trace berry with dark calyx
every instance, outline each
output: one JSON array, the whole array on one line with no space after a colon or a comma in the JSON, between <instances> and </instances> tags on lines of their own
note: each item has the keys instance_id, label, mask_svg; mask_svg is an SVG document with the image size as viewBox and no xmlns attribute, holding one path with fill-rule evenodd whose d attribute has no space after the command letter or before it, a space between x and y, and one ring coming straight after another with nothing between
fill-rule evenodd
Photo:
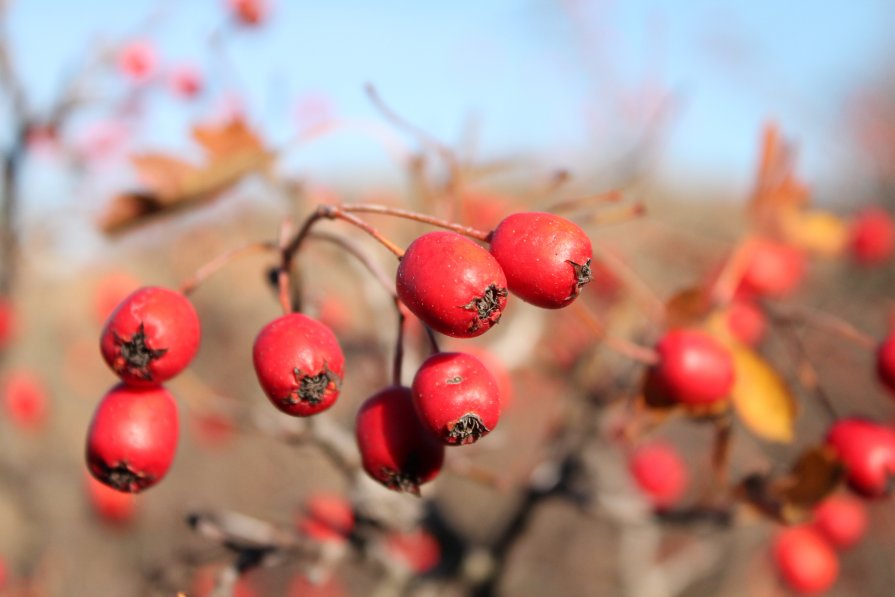
<instances>
[{"instance_id":1,"label":"berry with dark calyx","mask_svg":"<svg viewBox=\"0 0 895 597\"><path fill-rule=\"evenodd\" d=\"M419 420L413 405L410 387L390 386L367 399L359 409L356 420L356 437L364 469L371 477L390 489L419 495L419 486L435 478L441 470L444 457L444 445L427 430Z\"/></svg>"},{"instance_id":2,"label":"berry with dark calyx","mask_svg":"<svg viewBox=\"0 0 895 597\"><path fill-rule=\"evenodd\" d=\"M162 387L136 388L120 383L111 389L101 400L94 414L88 431L86 453L88 468L95 478L112 488L123 492L138 493L158 483L169 470L176 452L179 433L179 423L176 403L170 393Z\"/></svg>"},{"instance_id":3,"label":"berry with dark calyx","mask_svg":"<svg viewBox=\"0 0 895 597\"><path fill-rule=\"evenodd\" d=\"M493 231L490 238L490 250L505 272L510 291L527 302L540 307L553 309L565 307L579 295L581 288L592 280L592 248L590 240L581 228L569 220L549 213L533 212L511 214L503 219Z\"/></svg>"},{"instance_id":4,"label":"berry with dark calyx","mask_svg":"<svg viewBox=\"0 0 895 597\"><path fill-rule=\"evenodd\" d=\"M711 336L703 332L689 329L676 329L666 333L656 347L659 359L654 369L656 382L660 384L670 399L685 405L704 405L714 403L726 398L732 389L735 377L733 360L729 351Z\"/></svg>"},{"instance_id":5,"label":"berry with dark calyx","mask_svg":"<svg viewBox=\"0 0 895 597\"><path fill-rule=\"evenodd\" d=\"M895 252L895 221L885 210L878 208L871 208L863 211L855 218L851 228L850 247L853 258L862 265L875 265L886 262Z\"/></svg>"},{"instance_id":6,"label":"berry with dark calyx","mask_svg":"<svg viewBox=\"0 0 895 597\"><path fill-rule=\"evenodd\" d=\"M804 275L805 266L803 252L792 246L767 239L755 239L747 246L746 264L738 290L741 295L761 297L765 296L779 298L791 294L798 286Z\"/></svg>"},{"instance_id":7,"label":"berry with dark calyx","mask_svg":"<svg viewBox=\"0 0 895 597\"><path fill-rule=\"evenodd\" d=\"M397 270L396 289L399 297L409 310L436 331L454 337L475 337L484 333L499 321L507 302L507 280L501 267L488 251L474 242L454 232L438 231L422 235L411 243L401 260Z\"/></svg>"},{"instance_id":8,"label":"berry with dark calyx","mask_svg":"<svg viewBox=\"0 0 895 597\"><path fill-rule=\"evenodd\" d=\"M767 326L766 317L757 304L750 300L739 298L733 300L728 307L726 314L726 320L729 330L738 341L748 346L754 346L758 344L764 335Z\"/></svg>"},{"instance_id":9,"label":"berry with dark calyx","mask_svg":"<svg viewBox=\"0 0 895 597\"><path fill-rule=\"evenodd\" d=\"M674 447L664 443L655 442L638 447L631 456L629 463L631 473L638 486L650 499L657 508L663 509L674 505L682 496L686 488L688 480L688 473L685 463Z\"/></svg>"},{"instance_id":10,"label":"berry with dark calyx","mask_svg":"<svg viewBox=\"0 0 895 597\"><path fill-rule=\"evenodd\" d=\"M100 348L105 361L124 382L137 386L153 386L172 378L189 365L199 348L201 334L199 318L191 302L181 293L161 287L142 287L129 295L110 315L101 334Z\"/></svg>"},{"instance_id":11,"label":"berry with dark calyx","mask_svg":"<svg viewBox=\"0 0 895 597\"><path fill-rule=\"evenodd\" d=\"M471 354L455 352L434 354L424 361L416 373L412 385L413 403L420 420L433 434L446 444L453 445L471 444L489 433L498 424L501 408L499 392L496 380L480 360Z\"/></svg>"},{"instance_id":12,"label":"berry with dark calyx","mask_svg":"<svg viewBox=\"0 0 895 597\"><path fill-rule=\"evenodd\" d=\"M816 595L824 592L832 586L838 576L839 570L839 563L835 552L825 539L812 528L805 526L783 529L775 539L773 546L773 559L782 578L789 588L802 595Z\"/></svg>"},{"instance_id":13,"label":"berry with dark calyx","mask_svg":"<svg viewBox=\"0 0 895 597\"><path fill-rule=\"evenodd\" d=\"M281 411L294 416L310 416L330 408L339 396L344 375L344 355L336 337L328 327L312 318L299 313L292 313L278 318L266 325L259 333L254 343L253 354L254 367L261 387L273 404Z\"/></svg>"},{"instance_id":14,"label":"berry with dark calyx","mask_svg":"<svg viewBox=\"0 0 895 597\"><path fill-rule=\"evenodd\" d=\"M856 492L865 497L873 498L884 497L890 494L895 484L895 431L887 427L865 419L853 417L839 420L834 423L828 432L826 442L834 450L845 467L848 484Z\"/></svg>"},{"instance_id":15,"label":"berry with dark calyx","mask_svg":"<svg viewBox=\"0 0 895 597\"><path fill-rule=\"evenodd\" d=\"M877 351L877 373L881 382L895 395L895 330L881 343Z\"/></svg>"},{"instance_id":16,"label":"berry with dark calyx","mask_svg":"<svg viewBox=\"0 0 895 597\"><path fill-rule=\"evenodd\" d=\"M839 549L847 549L857 544L863 536L867 528L868 518L866 509L862 501L845 495L835 495L826 499L814 509L813 527L819 532L835 547Z\"/></svg>"}]
</instances>

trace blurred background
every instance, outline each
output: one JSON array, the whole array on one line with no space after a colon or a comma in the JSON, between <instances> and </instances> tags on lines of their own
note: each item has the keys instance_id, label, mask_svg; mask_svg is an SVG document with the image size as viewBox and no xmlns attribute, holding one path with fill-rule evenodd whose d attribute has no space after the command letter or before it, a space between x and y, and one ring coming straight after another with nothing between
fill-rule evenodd
<instances>
[{"instance_id":1,"label":"blurred background","mask_svg":"<svg viewBox=\"0 0 895 597\"><path fill-rule=\"evenodd\" d=\"M484 595L787 595L768 550L778 524L755 515L668 522L625 469L633 448L612 439L630 399L639 393L642 367L605 349L574 315L540 311L516 301L497 331L468 344L489 351L509 374L513 404L488 444L467 448L421 499L392 494L334 465L309 425L277 413L263 397L250 366L253 337L280 309L266 277L275 260L260 253L236 261L190 294L203 322L203 348L191 369L169 385L181 404L183 438L169 479L132 502L90 485L83 463L84 436L95 404L115 380L96 350L103 321L122 298L141 284L177 287L202 264L243 243L275 239L284 217L299 222L317 203L364 201L429 212L489 231L507 212L575 204L572 212L604 258L583 301L615 333L652 343L657 329L642 307L712 279L741 238L759 227L746 205L757 197L757 173L773 130L787 150L779 162L800 211L819 206L824 224L800 223L782 239L807 254L808 274L792 300L830 311L881 340L895 311L891 250L869 266L854 254L855 215L869 205L891 214L895 204L895 92L892 2L709 2L560 0L322 2L229 0L29 1L0 0L0 158L3 162L0 285L0 372L5 410L0 423L0 595ZM299 261L306 310L337 331L352 372L329 421L349 437L359 403L387 383L394 340L393 306L374 280L342 252L320 243L309 246ZM891 402L873 378L873 356L824 331L800 330L824 389L844 414L857 412L891 424ZM867 503L870 531L861 545L842 555L833 595L890 595L895 582L895 520L884 501ZM316 541L301 525L321 491L352 511L357 527L312 556L294 545L246 565L247 549L225 534L251 530L269 539L282 529ZM766 443L738 427L731 477L781 466L821 438L828 422L807 391L793 389L800 406L792 443ZM708 483L709 427L675 417L645 439L674 443L692 468L683 503L696 503ZM799 387L798 370L784 340L771 334L759 347L790 387ZM405 383L428 349L422 330L410 322ZM375 224L403 246L428 228L385 218ZM390 277L396 266L379 247L360 241ZM233 585L235 565L252 569Z\"/></svg>"}]
</instances>

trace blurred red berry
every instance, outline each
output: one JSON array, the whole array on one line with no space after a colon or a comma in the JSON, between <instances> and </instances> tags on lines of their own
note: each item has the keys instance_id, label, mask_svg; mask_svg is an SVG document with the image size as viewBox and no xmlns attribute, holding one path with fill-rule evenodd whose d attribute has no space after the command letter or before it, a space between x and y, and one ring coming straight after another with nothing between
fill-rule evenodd
<instances>
[{"instance_id":1,"label":"blurred red berry","mask_svg":"<svg viewBox=\"0 0 895 597\"><path fill-rule=\"evenodd\" d=\"M268 15L270 8L268 0L227 0L230 10L239 23L248 26L257 26L263 23Z\"/></svg>"},{"instance_id":2,"label":"blurred red berry","mask_svg":"<svg viewBox=\"0 0 895 597\"><path fill-rule=\"evenodd\" d=\"M656 379L672 400L689 405L700 405L713 403L725 399L731 391L734 381L734 366L730 352L716 340L704 332L687 329L676 329L666 333L661 339L656 348L659 360L654 369Z\"/></svg>"},{"instance_id":3,"label":"blurred red berry","mask_svg":"<svg viewBox=\"0 0 895 597\"><path fill-rule=\"evenodd\" d=\"M782 297L792 293L800 283L804 275L805 266L802 251L787 244L760 238L751 242L747 249L746 264L740 284L739 291L748 296Z\"/></svg>"},{"instance_id":4,"label":"blurred red berry","mask_svg":"<svg viewBox=\"0 0 895 597\"><path fill-rule=\"evenodd\" d=\"M778 534L773 545L773 557L782 578L790 589L802 595L815 595L827 591L836 581L839 571L838 559L833 549L821 535L811 528L802 526L785 529Z\"/></svg>"},{"instance_id":5,"label":"blurred red berry","mask_svg":"<svg viewBox=\"0 0 895 597\"><path fill-rule=\"evenodd\" d=\"M0 351L4 350L10 343L15 333L15 313L12 302L8 299L4 297L0 297Z\"/></svg>"},{"instance_id":6,"label":"blurred red berry","mask_svg":"<svg viewBox=\"0 0 895 597\"><path fill-rule=\"evenodd\" d=\"M189 65L180 65L173 70L170 75L170 85L173 92L180 97L187 99L191 99L199 94L202 90L204 84L202 74L195 66Z\"/></svg>"},{"instance_id":7,"label":"blurred red berry","mask_svg":"<svg viewBox=\"0 0 895 597\"><path fill-rule=\"evenodd\" d=\"M834 495L825 500L814 509L813 527L819 532L835 547L839 549L847 549L857 544L864 535L868 524L868 518L866 508L863 502L857 499L843 495Z\"/></svg>"},{"instance_id":8,"label":"blurred red berry","mask_svg":"<svg viewBox=\"0 0 895 597\"><path fill-rule=\"evenodd\" d=\"M637 448L631 456L629 463L631 474L640 488L652 501L657 508L667 508L674 505L681 497L685 491L688 481L688 473L686 465L674 447L668 444L656 442L644 445Z\"/></svg>"},{"instance_id":9,"label":"blurred red berry","mask_svg":"<svg viewBox=\"0 0 895 597\"><path fill-rule=\"evenodd\" d=\"M88 498L93 509L102 520L115 525L123 525L131 521L134 517L136 505L136 499L133 494L120 492L105 485L88 474L86 480L86 487Z\"/></svg>"},{"instance_id":10,"label":"blurred red berry","mask_svg":"<svg viewBox=\"0 0 895 597\"><path fill-rule=\"evenodd\" d=\"M320 541L328 541L343 542L347 540L353 530L355 521L353 509L349 501L339 494L323 493L317 493L309 497L306 502L303 511L298 520L298 526L301 531L313 539Z\"/></svg>"},{"instance_id":11,"label":"blurred red berry","mask_svg":"<svg viewBox=\"0 0 895 597\"><path fill-rule=\"evenodd\" d=\"M441 547L434 535L423 529L418 529L408 532L392 532L386 538L386 548L392 557L417 574L425 574L437 566L441 559Z\"/></svg>"},{"instance_id":12,"label":"blurred red berry","mask_svg":"<svg viewBox=\"0 0 895 597\"><path fill-rule=\"evenodd\" d=\"M827 434L826 443L833 448L846 468L847 480L852 489L866 497L883 497L889 495L895 483L895 431L885 426L860 418L848 418L835 421Z\"/></svg>"},{"instance_id":13,"label":"blurred red berry","mask_svg":"<svg viewBox=\"0 0 895 597\"><path fill-rule=\"evenodd\" d=\"M10 420L21 429L29 431L38 431L45 425L48 416L49 406L48 392L40 377L30 371L18 369L10 372L5 379L2 389L4 408Z\"/></svg>"},{"instance_id":14,"label":"blurred red berry","mask_svg":"<svg viewBox=\"0 0 895 597\"><path fill-rule=\"evenodd\" d=\"M136 40L128 43L121 48L118 55L118 67L123 74L135 82L143 82L149 78L154 74L157 64L157 58L154 46L148 40Z\"/></svg>"},{"instance_id":15,"label":"blurred red berry","mask_svg":"<svg viewBox=\"0 0 895 597\"><path fill-rule=\"evenodd\" d=\"M851 227L850 247L853 258L859 263L865 265L874 265L882 263L890 259L895 251L895 221L886 211L880 208L869 208L859 213L855 218Z\"/></svg>"},{"instance_id":16,"label":"blurred red berry","mask_svg":"<svg viewBox=\"0 0 895 597\"><path fill-rule=\"evenodd\" d=\"M733 300L728 307L726 314L726 321L729 329L735 338L747 346L755 346L760 342L766 330L766 317L757 304L750 300L739 298Z\"/></svg>"}]
</instances>

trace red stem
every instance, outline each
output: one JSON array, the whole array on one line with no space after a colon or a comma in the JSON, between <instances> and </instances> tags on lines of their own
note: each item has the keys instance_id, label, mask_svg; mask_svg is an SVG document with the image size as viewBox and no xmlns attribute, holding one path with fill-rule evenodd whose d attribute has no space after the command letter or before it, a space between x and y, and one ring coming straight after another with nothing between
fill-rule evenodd
<instances>
[{"instance_id":1,"label":"red stem","mask_svg":"<svg viewBox=\"0 0 895 597\"><path fill-rule=\"evenodd\" d=\"M180 291L185 295L189 295L210 277L238 258L255 252L276 251L278 248L276 243L268 242L254 242L230 250L216 257L199 267L192 276L183 281L180 287Z\"/></svg>"},{"instance_id":2,"label":"red stem","mask_svg":"<svg viewBox=\"0 0 895 597\"><path fill-rule=\"evenodd\" d=\"M340 210L346 212L372 213L392 216L415 221L450 230L458 233L487 243L491 232L483 231L475 228L459 224L440 218L406 210L386 206L369 204L350 204L338 206Z\"/></svg>"}]
</instances>

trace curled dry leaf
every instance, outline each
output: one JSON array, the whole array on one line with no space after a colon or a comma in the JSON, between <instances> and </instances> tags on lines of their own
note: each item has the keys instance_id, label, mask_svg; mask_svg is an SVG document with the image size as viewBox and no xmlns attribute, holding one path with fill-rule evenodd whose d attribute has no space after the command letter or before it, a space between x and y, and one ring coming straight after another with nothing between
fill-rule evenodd
<instances>
[{"instance_id":1,"label":"curled dry leaf","mask_svg":"<svg viewBox=\"0 0 895 597\"><path fill-rule=\"evenodd\" d=\"M212 200L250 174L265 169L273 160L274 154L266 149L258 137L243 120L236 118L223 125L196 127L193 131L194 138L205 152L205 163L195 165L172 156L151 153L133 156L132 162L143 184L143 188L119 194L110 201L99 220L100 228L107 233L114 233L143 222L149 217Z\"/></svg>"},{"instance_id":2,"label":"curled dry leaf","mask_svg":"<svg viewBox=\"0 0 895 597\"><path fill-rule=\"evenodd\" d=\"M785 524L795 524L807 520L811 515L814 508L834 491L844 479L844 468L831 449L826 446L817 446L802 453L788 474L776 477L770 474L753 474L744 479L737 489L738 496L767 516Z\"/></svg>"}]
</instances>

